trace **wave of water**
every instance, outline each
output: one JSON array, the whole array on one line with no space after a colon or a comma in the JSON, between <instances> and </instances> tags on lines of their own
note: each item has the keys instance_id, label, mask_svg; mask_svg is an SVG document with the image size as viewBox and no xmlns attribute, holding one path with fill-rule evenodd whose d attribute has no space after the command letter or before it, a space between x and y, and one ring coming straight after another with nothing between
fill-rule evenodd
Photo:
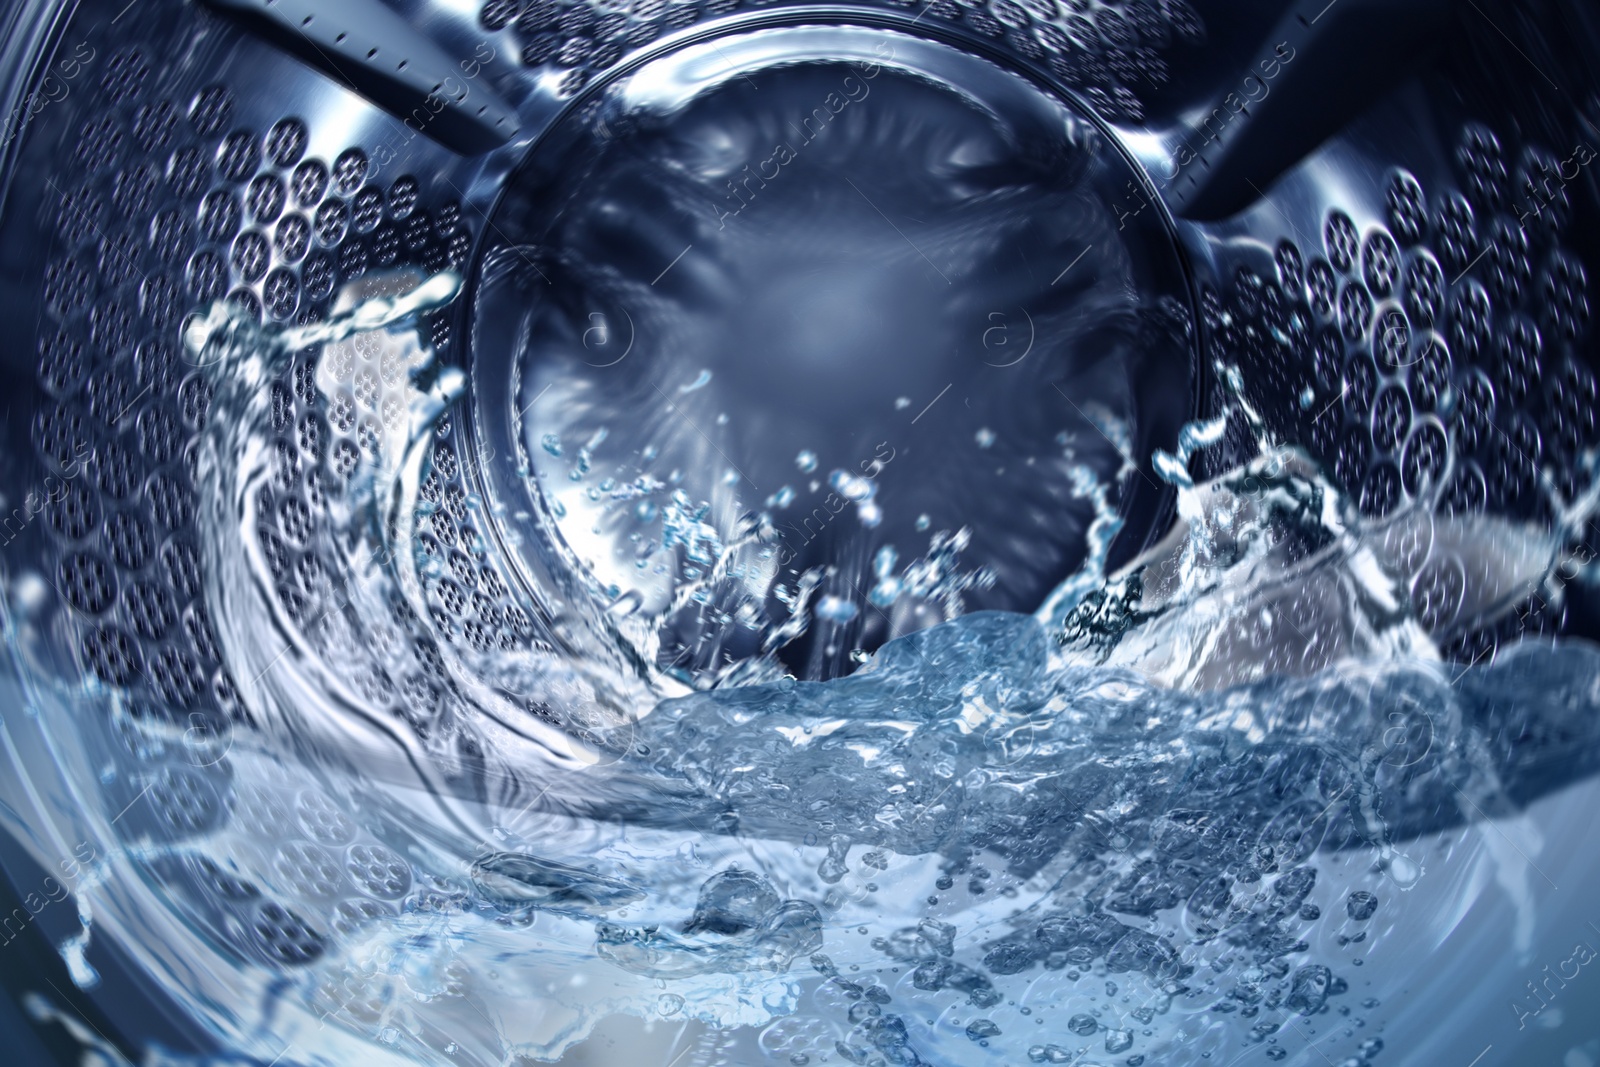
<instances>
[{"instance_id":1,"label":"wave of water","mask_svg":"<svg viewBox=\"0 0 1600 1067\"><path fill-rule=\"evenodd\" d=\"M1586 644L1523 644L1466 670L1441 661L1416 596L1429 570L1448 564L1467 578L1453 618L1485 620L1558 583L1562 544L1594 501L1565 503L1554 529L1436 513L1428 499L1385 520L1364 520L1302 452L1264 438L1254 461L1205 486L1189 479L1188 462L1223 426L1197 423L1157 466L1179 492L1181 520L1170 537L1119 575L1101 570L1117 518L1087 470L1080 489L1099 504L1089 563L1034 615L976 612L888 643L851 677L800 682L767 665L698 691L629 653L614 611L574 599L529 642L483 650L451 638L421 592L441 560L419 533L420 484L463 380L418 340L414 316L455 298L456 277L365 282L326 324L265 331L220 305L190 329L189 345L217 391L198 462L206 606L237 697L232 721L197 726L93 692L59 721L57 761L113 797L130 760L186 752L193 812L186 832L100 817L106 858L89 893L152 975L230 1047L317 1062L441 1061L490 1064L560 1057L613 1015L761 1034L759 1048L791 1063L1202 1063L1260 1047L1270 1059L1303 1052L1290 1035L1356 1003L1360 956L1431 908L1421 836L1521 810L1532 799L1589 772L1600 709L1600 654ZM370 371L376 417L329 442L317 496L282 552L289 485L268 385L293 355L317 345L323 407ZM1500 853L1495 876L1518 903L1521 945L1533 927L1528 863ZM90 697L112 701L120 762L94 747ZM432 713L394 714L394 688L423 685ZM1389 991L1365 989L1358 1011L1373 1014ZM1484 889L1476 883L1445 894L1460 909Z\"/></svg>"}]
</instances>

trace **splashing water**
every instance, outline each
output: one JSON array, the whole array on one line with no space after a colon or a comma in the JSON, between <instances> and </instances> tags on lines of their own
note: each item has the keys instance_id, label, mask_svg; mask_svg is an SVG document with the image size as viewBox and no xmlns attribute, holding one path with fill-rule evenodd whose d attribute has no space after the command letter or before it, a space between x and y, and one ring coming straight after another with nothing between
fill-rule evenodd
<instances>
[{"instance_id":1,"label":"splashing water","mask_svg":"<svg viewBox=\"0 0 1600 1067\"><path fill-rule=\"evenodd\" d=\"M1592 495L1563 508L1556 530L1436 514L1427 501L1380 522L1363 519L1302 451L1263 439L1256 459L1205 486L1191 480L1188 461L1223 435L1223 420L1192 425L1157 469L1178 490L1180 522L1168 538L1116 576L1102 573L1117 523L1106 490L1085 467L1074 484L1096 507L1088 564L1033 616L978 611L890 642L849 678L797 682L766 661L698 690L626 652L626 603L591 611L575 596L558 613L530 600L526 631L503 643L463 643L430 611L423 587L460 561L432 540L421 484L462 379L419 343L414 317L455 298L456 277L363 281L326 324L272 331L218 305L187 334L217 393L198 461L206 605L235 693L232 720L196 727L111 696L109 731L85 696L52 728L62 764L105 783L162 751L193 797L188 824L88 800L104 850L95 921L142 936L141 963L232 1048L271 1055L289 1043L309 1062L449 1061L488 1064L559 1057L612 1015L763 1030L762 1045L800 1063L1135 1062L1185 1064L1283 1041L1280 1031L1350 996L1350 970L1323 929L1355 941L1441 909L1415 839L1474 819L1509 815L1593 763L1600 657L1586 645L1521 646L1465 671L1443 665L1430 634L1491 618L1554 582L1566 533L1594 507ZM317 385L330 436L318 471L293 470L280 450L268 384L307 346L319 346ZM1464 574L1466 595L1445 620L1417 610L1418 591L1440 566ZM742 548L699 533L687 504L670 523L711 572ZM792 592L798 620L829 611L811 585ZM1526 870L1507 857L1499 880L1526 905ZM889 560L872 595L883 608L902 591ZM293 502L308 476L323 516L314 523Z\"/></svg>"}]
</instances>

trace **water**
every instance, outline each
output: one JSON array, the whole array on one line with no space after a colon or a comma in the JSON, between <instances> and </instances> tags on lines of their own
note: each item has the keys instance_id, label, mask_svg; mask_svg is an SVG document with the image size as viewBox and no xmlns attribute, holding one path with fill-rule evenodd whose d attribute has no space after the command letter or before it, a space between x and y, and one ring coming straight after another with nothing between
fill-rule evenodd
<instances>
[{"instance_id":1,"label":"water","mask_svg":"<svg viewBox=\"0 0 1600 1067\"><path fill-rule=\"evenodd\" d=\"M813 682L786 676L773 655L785 636L773 626L744 674L699 687L631 653L616 627L627 611L577 600L524 641L485 651L458 639L425 592L453 563L431 551L423 485L464 380L436 364L414 330L414 314L455 298L458 279L406 276L363 282L328 324L265 333L219 306L189 331L194 358L214 376L218 398L199 453L207 607L237 691L229 720L187 720L101 692L35 694L56 710L39 722L96 857L77 888L83 935L62 948L74 960L98 930L135 931L138 964L232 1049L325 1062L553 1060L619 1016L752 1033L771 1055L822 1063L1223 1062L1255 1048L1318 1056L1300 1040L1328 1008L1378 1020L1406 973L1376 986L1357 967L1497 888L1514 904L1513 947L1532 943L1536 865L1520 850L1482 844L1492 878L1431 880L1422 837L1517 812L1592 766L1600 656L1589 645L1526 643L1467 669L1440 662L1431 634L1561 586L1564 531L1435 514L1428 499L1381 522L1364 520L1300 452L1264 438L1249 465L1201 486L1186 471L1220 426L1196 425L1158 466L1181 498L1173 536L1118 573L1105 574L1105 547L1119 520L1102 483L1083 467L1078 489L1094 506L1086 564L1033 614L977 610L889 641L848 677ZM317 383L332 434L308 499L304 471L285 471L265 382L306 345L321 345ZM1472 575L1469 598L1424 619L1410 593L1440 560ZM740 546L695 531L692 503L674 521L715 570ZM28 656L27 577L12 587L12 649ZM367 373L378 385L343 431L334 408ZM823 626L830 611L814 588L796 595L796 615ZM1561 503L1561 524L1577 524L1593 504Z\"/></svg>"}]
</instances>

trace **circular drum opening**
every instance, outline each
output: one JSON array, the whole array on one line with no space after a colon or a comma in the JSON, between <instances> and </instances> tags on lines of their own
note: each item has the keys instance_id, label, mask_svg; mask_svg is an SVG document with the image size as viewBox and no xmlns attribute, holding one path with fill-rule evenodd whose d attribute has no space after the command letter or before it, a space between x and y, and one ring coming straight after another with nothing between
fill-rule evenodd
<instances>
[{"instance_id":1,"label":"circular drum opening","mask_svg":"<svg viewBox=\"0 0 1600 1067\"><path fill-rule=\"evenodd\" d=\"M1144 179L1101 128L1065 96L974 56L934 42L866 27L791 27L707 40L650 62L589 94L558 121L509 178L484 240L471 316L474 417L492 507L531 584L548 603L578 596L610 604L624 637L659 668L700 682L772 650L801 678L844 674L885 640L968 610L1031 611L1084 561L1098 494L1135 549L1161 517L1161 495L1143 463L1192 414L1195 386L1186 277L1178 247L1158 210L1132 211Z\"/></svg>"}]
</instances>

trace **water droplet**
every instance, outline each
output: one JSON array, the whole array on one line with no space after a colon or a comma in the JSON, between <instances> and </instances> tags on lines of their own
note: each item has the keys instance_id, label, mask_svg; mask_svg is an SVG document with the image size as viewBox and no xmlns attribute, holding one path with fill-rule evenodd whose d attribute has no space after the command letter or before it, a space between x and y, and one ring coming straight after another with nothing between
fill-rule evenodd
<instances>
[{"instance_id":1,"label":"water droplet","mask_svg":"<svg viewBox=\"0 0 1600 1067\"><path fill-rule=\"evenodd\" d=\"M831 595L822 598L818 603L814 611L817 617L838 624L844 624L855 618L858 612L856 605L845 599Z\"/></svg>"},{"instance_id":2,"label":"water droplet","mask_svg":"<svg viewBox=\"0 0 1600 1067\"><path fill-rule=\"evenodd\" d=\"M1357 921L1365 921L1370 919L1377 909L1380 900L1373 894L1363 890L1358 890L1351 893L1347 901L1346 910L1350 918Z\"/></svg>"},{"instance_id":3,"label":"water droplet","mask_svg":"<svg viewBox=\"0 0 1600 1067\"><path fill-rule=\"evenodd\" d=\"M968 1039L976 1042L995 1037L1000 1035L1002 1031L996 1023L988 1019L977 1019L967 1025L965 1033Z\"/></svg>"}]
</instances>

